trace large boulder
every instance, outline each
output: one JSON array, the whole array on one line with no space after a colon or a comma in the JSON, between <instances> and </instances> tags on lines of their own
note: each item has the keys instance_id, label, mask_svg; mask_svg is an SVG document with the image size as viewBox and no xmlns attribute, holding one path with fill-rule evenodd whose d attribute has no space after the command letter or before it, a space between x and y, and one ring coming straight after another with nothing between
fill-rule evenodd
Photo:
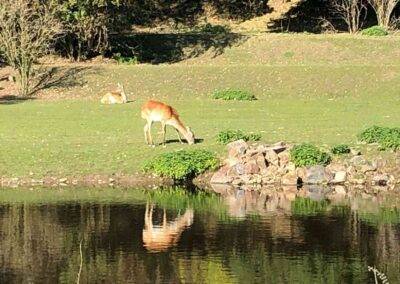
<instances>
[{"instance_id":1,"label":"large boulder","mask_svg":"<svg viewBox=\"0 0 400 284\"><path fill-rule=\"evenodd\" d=\"M317 165L315 166L311 166L306 169L305 178L302 183L311 184L325 184L329 183L332 179L333 178L331 172L325 169L325 167L321 165Z\"/></svg>"},{"instance_id":2,"label":"large boulder","mask_svg":"<svg viewBox=\"0 0 400 284\"><path fill-rule=\"evenodd\" d=\"M281 183L283 185L297 185L298 183L298 177L296 173L297 172L290 172L282 176Z\"/></svg>"},{"instance_id":3,"label":"large boulder","mask_svg":"<svg viewBox=\"0 0 400 284\"><path fill-rule=\"evenodd\" d=\"M268 164L273 164L271 165L279 166L279 157L277 153L273 150L272 149L268 149L265 154L265 158L268 162Z\"/></svg>"},{"instance_id":4,"label":"large boulder","mask_svg":"<svg viewBox=\"0 0 400 284\"><path fill-rule=\"evenodd\" d=\"M232 182L234 178L233 177L228 175L228 172L230 168L227 166L223 166L225 167L221 167L217 172L216 171L213 175L210 182L213 184L225 184L230 183Z\"/></svg>"},{"instance_id":5,"label":"large boulder","mask_svg":"<svg viewBox=\"0 0 400 284\"><path fill-rule=\"evenodd\" d=\"M347 180L347 172L345 171L338 171L334 173L334 177L332 181L331 179L331 183L336 184L341 184L346 182Z\"/></svg>"},{"instance_id":6,"label":"large boulder","mask_svg":"<svg viewBox=\"0 0 400 284\"><path fill-rule=\"evenodd\" d=\"M234 158L239 158L244 155L249 148L248 144L243 140L242 139L240 140L234 141L228 144L227 145L228 153L228 157L229 159Z\"/></svg>"}]
</instances>

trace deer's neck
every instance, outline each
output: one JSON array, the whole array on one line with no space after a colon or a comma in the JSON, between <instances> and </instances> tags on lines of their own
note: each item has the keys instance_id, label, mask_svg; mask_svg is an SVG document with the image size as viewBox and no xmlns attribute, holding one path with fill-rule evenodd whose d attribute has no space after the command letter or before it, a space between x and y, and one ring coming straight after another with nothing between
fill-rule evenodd
<instances>
[{"instance_id":1,"label":"deer's neck","mask_svg":"<svg viewBox=\"0 0 400 284\"><path fill-rule=\"evenodd\" d=\"M180 118L174 118L172 123L171 124L172 126L176 128L183 137L188 141L190 140L189 134L186 128L183 124L179 119Z\"/></svg>"}]
</instances>

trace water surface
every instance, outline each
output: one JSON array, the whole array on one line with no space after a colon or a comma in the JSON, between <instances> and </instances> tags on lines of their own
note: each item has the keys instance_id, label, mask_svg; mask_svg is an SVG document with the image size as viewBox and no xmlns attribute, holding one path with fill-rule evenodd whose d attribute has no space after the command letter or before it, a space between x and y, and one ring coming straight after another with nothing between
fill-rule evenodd
<instances>
[{"instance_id":1,"label":"water surface","mask_svg":"<svg viewBox=\"0 0 400 284\"><path fill-rule=\"evenodd\" d=\"M364 193L348 194L343 190L327 193L317 188L298 190L266 190L259 192L219 188L219 195L203 192L198 194L188 193L183 189L168 189L149 192L132 189L54 189L30 190L2 189L0 195L0 283L114 283L374 283L374 274L368 271L368 266L374 267L385 274L391 283L400 283L400 204L398 195L377 196Z\"/></svg>"}]
</instances>

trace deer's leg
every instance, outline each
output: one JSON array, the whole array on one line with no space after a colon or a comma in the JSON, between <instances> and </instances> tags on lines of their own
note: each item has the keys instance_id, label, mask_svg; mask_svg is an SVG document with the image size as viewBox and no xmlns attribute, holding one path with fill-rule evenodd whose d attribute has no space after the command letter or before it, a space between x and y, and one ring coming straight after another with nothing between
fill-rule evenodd
<instances>
[{"instance_id":1,"label":"deer's leg","mask_svg":"<svg viewBox=\"0 0 400 284\"><path fill-rule=\"evenodd\" d=\"M151 133L152 122L153 123L152 121L148 121L148 131L149 141L150 145L153 145L153 141Z\"/></svg>"},{"instance_id":2,"label":"deer's leg","mask_svg":"<svg viewBox=\"0 0 400 284\"><path fill-rule=\"evenodd\" d=\"M183 144L183 142L180 135L179 131L176 129L175 129L177 133L178 137L180 143Z\"/></svg>"},{"instance_id":3,"label":"deer's leg","mask_svg":"<svg viewBox=\"0 0 400 284\"><path fill-rule=\"evenodd\" d=\"M165 146L166 140L166 124L163 122L161 122L161 126L162 142L162 143L165 148L166 144Z\"/></svg>"},{"instance_id":4,"label":"deer's leg","mask_svg":"<svg viewBox=\"0 0 400 284\"><path fill-rule=\"evenodd\" d=\"M164 207L163 212L163 227L165 228L167 225L167 220L166 211Z\"/></svg>"},{"instance_id":5,"label":"deer's leg","mask_svg":"<svg viewBox=\"0 0 400 284\"><path fill-rule=\"evenodd\" d=\"M148 136L148 130L149 128L147 122L146 125L144 127L145 143L148 145L149 145Z\"/></svg>"}]
</instances>

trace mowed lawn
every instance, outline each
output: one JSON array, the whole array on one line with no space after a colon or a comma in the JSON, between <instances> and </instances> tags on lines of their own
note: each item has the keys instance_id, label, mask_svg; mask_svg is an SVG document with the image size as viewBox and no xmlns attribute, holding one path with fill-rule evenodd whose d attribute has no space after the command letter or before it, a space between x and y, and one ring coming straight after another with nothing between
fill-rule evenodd
<instances>
[{"instance_id":1,"label":"mowed lawn","mask_svg":"<svg viewBox=\"0 0 400 284\"><path fill-rule=\"evenodd\" d=\"M217 144L216 136L220 130L239 129L250 132L261 132L265 142L287 141L295 143L312 142L322 146L344 143L356 144L356 134L366 127L373 125L400 126L400 67L398 56L400 39L386 39L385 51L382 55L382 61L377 60L383 47L375 43L377 39L371 39L372 49L365 49L365 62L350 62L351 44L347 44L341 54L320 53L311 61L302 55L299 45L303 44L305 50L309 49L308 38L304 36L297 36L298 43L293 44L293 38L286 36L295 49L280 47L280 53L283 59L277 63L246 59L240 64L240 56L252 52L251 40L231 49L213 61L205 56L174 64L156 65L89 65L74 78L76 84L54 87L45 90L42 96L51 95L52 100L41 99L17 102L13 104L0 104L0 176L15 177L31 175L35 177L50 175L59 176L98 173L118 173L131 174L139 171L143 162L153 156L163 152L181 149L204 148L215 152L221 157L225 156L224 146ZM167 139L173 140L165 147L150 148L144 144L143 121L140 116L140 105L149 98L161 100L173 105L179 112L184 123L192 128L201 142L193 146L183 145L176 142L176 132L167 127ZM250 102L216 101L211 99L212 90L228 88L243 88L254 93L259 100ZM133 102L123 105L103 106L99 102L101 92L112 89L118 81L123 83ZM340 37L320 38L313 36L311 41L315 49L315 39L320 39L321 43L342 46L346 40L354 43L356 49L368 44L368 40L357 40ZM257 39L256 43L268 53L270 41ZM160 142L159 124L153 126L153 138ZM275 49L270 49L276 58L280 57ZM375 55L372 62L367 59L371 54ZM337 56L337 60L327 60L331 56ZM77 67L68 65L65 69ZM285 41L284 35L278 40ZM295 62L289 59L297 57ZM388 56L393 56L392 62Z\"/></svg>"}]
</instances>

